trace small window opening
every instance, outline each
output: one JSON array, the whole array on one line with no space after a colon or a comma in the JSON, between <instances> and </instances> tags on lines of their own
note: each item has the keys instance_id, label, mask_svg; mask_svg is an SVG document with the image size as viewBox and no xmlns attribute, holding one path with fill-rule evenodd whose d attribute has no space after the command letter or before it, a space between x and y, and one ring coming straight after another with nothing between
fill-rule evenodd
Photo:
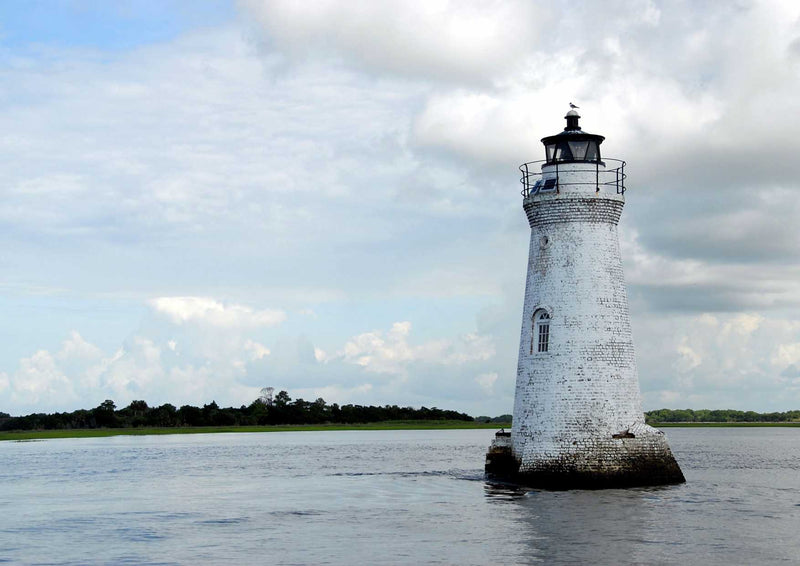
<instances>
[{"instance_id":1,"label":"small window opening","mask_svg":"<svg viewBox=\"0 0 800 566\"><path fill-rule=\"evenodd\" d=\"M547 352L549 345L549 337L550 315L546 312L541 314L538 318L538 352Z\"/></svg>"},{"instance_id":2,"label":"small window opening","mask_svg":"<svg viewBox=\"0 0 800 566\"><path fill-rule=\"evenodd\" d=\"M543 312L534 318L534 330L531 334L530 354L534 353L534 347L536 352L548 352L549 348L549 336L550 332L549 328L550 324L550 315L546 312Z\"/></svg>"},{"instance_id":3,"label":"small window opening","mask_svg":"<svg viewBox=\"0 0 800 566\"><path fill-rule=\"evenodd\" d=\"M549 192L553 191L557 189L557 178L552 178L548 179L544 179L539 191L542 192Z\"/></svg>"}]
</instances>

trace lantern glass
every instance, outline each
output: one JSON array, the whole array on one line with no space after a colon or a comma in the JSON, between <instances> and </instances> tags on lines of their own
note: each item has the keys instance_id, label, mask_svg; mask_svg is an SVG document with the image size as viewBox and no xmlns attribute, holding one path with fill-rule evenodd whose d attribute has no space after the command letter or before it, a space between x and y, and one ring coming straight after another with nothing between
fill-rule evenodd
<instances>
[{"instance_id":1,"label":"lantern glass","mask_svg":"<svg viewBox=\"0 0 800 566\"><path fill-rule=\"evenodd\" d=\"M596 142L590 141L588 144L587 150L585 156L585 160L590 161L599 161L600 159L598 147Z\"/></svg>"},{"instance_id":2,"label":"lantern glass","mask_svg":"<svg viewBox=\"0 0 800 566\"><path fill-rule=\"evenodd\" d=\"M581 161L585 160L589 141L570 141L569 144L572 154L574 160Z\"/></svg>"}]
</instances>

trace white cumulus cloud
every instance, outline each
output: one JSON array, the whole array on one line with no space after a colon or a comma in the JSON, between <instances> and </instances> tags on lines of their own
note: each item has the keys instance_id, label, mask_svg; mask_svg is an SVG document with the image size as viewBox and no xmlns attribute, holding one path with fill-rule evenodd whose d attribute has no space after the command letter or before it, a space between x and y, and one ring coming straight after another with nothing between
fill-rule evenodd
<instances>
[{"instance_id":1,"label":"white cumulus cloud","mask_svg":"<svg viewBox=\"0 0 800 566\"><path fill-rule=\"evenodd\" d=\"M284 311L275 309L255 310L247 306L236 304L224 304L214 299L205 297L160 297L151 300L150 305L158 312L164 315L171 321L176 324L194 323L226 328L243 327L256 327L277 325L287 319Z\"/></svg>"},{"instance_id":2,"label":"white cumulus cloud","mask_svg":"<svg viewBox=\"0 0 800 566\"><path fill-rule=\"evenodd\" d=\"M346 362L358 365L371 372L404 375L408 373L410 364L417 363L436 365L460 365L475 361L491 359L495 354L495 348L491 337L472 333L464 335L455 340L441 339L428 341L418 344L410 344L411 323L407 321L394 323L388 332L375 331L364 333L351 338L338 356Z\"/></svg>"},{"instance_id":3,"label":"white cumulus cloud","mask_svg":"<svg viewBox=\"0 0 800 566\"><path fill-rule=\"evenodd\" d=\"M371 71L382 72L388 71L414 77L431 77L472 81L489 79L500 70L508 70L514 67L519 53L527 51L539 39L539 30L546 25L551 15L548 7L521 0L499 1L451 0L386 0L378 2L345 2L333 0L320 0L312 2L296 2L289 0L246 0L242 4L258 20L273 42L295 57L321 56L336 53Z\"/></svg>"},{"instance_id":4,"label":"white cumulus cloud","mask_svg":"<svg viewBox=\"0 0 800 566\"><path fill-rule=\"evenodd\" d=\"M481 374L475 378L475 382L488 394L491 394L493 391L493 387L498 378L498 374L493 372L494 373L489 373Z\"/></svg>"},{"instance_id":5,"label":"white cumulus cloud","mask_svg":"<svg viewBox=\"0 0 800 566\"><path fill-rule=\"evenodd\" d=\"M270 355L271 352L270 349L263 345L250 339L245 342L244 347L245 351L249 352L252 360L259 360L265 357Z\"/></svg>"}]
</instances>

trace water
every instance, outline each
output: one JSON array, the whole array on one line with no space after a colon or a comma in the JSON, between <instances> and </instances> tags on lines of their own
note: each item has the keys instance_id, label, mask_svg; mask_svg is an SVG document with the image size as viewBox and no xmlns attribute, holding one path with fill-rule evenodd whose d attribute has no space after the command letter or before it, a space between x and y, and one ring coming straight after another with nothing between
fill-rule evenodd
<instances>
[{"instance_id":1,"label":"water","mask_svg":"<svg viewBox=\"0 0 800 566\"><path fill-rule=\"evenodd\" d=\"M494 431L374 431L267 433L103 438L0 443L0 563L23 564L476 564L798 564L800 554L800 429L755 428L751 429L667 429L670 442L687 478L687 485L623 490L554 492L502 489L484 483L481 464Z\"/></svg>"}]
</instances>

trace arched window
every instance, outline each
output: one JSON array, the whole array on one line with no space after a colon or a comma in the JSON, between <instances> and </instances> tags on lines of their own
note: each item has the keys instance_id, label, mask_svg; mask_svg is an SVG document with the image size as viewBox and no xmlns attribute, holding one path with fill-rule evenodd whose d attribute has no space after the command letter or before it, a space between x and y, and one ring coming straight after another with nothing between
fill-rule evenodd
<instances>
[{"instance_id":1,"label":"arched window","mask_svg":"<svg viewBox=\"0 0 800 566\"><path fill-rule=\"evenodd\" d=\"M546 312L544 312L539 315L537 320L538 338L538 352L547 352L549 347L550 319L550 315Z\"/></svg>"},{"instance_id":2,"label":"arched window","mask_svg":"<svg viewBox=\"0 0 800 566\"><path fill-rule=\"evenodd\" d=\"M550 322L551 316L545 311L538 311L534 316L531 336L530 353L539 352L548 352L549 348Z\"/></svg>"}]
</instances>

